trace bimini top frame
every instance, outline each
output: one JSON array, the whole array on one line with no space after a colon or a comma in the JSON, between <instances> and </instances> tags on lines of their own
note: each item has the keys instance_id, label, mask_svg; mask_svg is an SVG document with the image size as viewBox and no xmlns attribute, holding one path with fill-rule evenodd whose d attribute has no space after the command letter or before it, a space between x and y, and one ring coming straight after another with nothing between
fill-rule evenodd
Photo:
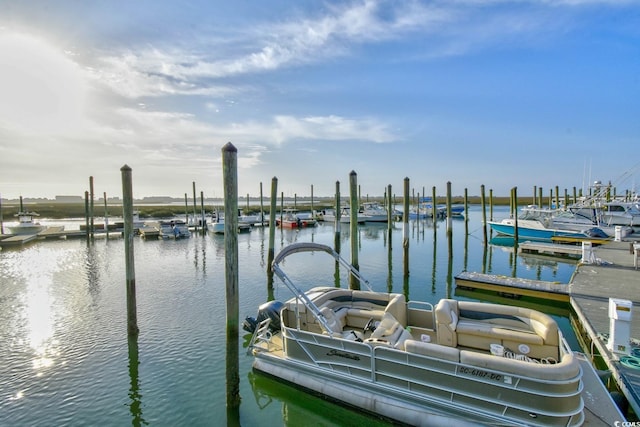
<instances>
[{"instance_id":1,"label":"bimini top frame","mask_svg":"<svg viewBox=\"0 0 640 427\"><path fill-rule=\"evenodd\" d=\"M316 318L325 330L333 337L333 332L329 326L325 317L316 305L310 300L306 294L293 283L280 267L280 262L286 257L295 253L306 252L314 252L319 251L328 253L330 255L345 268L362 284L370 291L372 291L370 284L360 273L355 267L343 258L334 250L329 246L317 243L309 242L301 242L292 244L282 249L275 258L272 264L272 270L285 284L288 288L305 306Z\"/></svg>"}]
</instances>

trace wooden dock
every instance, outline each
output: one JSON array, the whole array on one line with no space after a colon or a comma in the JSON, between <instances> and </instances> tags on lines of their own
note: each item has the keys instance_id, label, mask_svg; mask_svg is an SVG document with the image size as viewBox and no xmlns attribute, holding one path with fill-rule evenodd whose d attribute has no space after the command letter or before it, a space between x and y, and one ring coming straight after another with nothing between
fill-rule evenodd
<instances>
[{"instance_id":1,"label":"wooden dock","mask_svg":"<svg viewBox=\"0 0 640 427\"><path fill-rule=\"evenodd\" d=\"M34 240L38 237L35 233L31 235L2 235L2 239L0 241L0 246L17 246L25 244Z\"/></svg>"},{"instance_id":2,"label":"wooden dock","mask_svg":"<svg viewBox=\"0 0 640 427\"><path fill-rule=\"evenodd\" d=\"M469 289L479 289L493 291L502 294L518 295L565 302L569 302L568 285L555 282L551 282L510 277L498 275L494 275L472 272L463 272L455 277L457 286Z\"/></svg>"},{"instance_id":3,"label":"wooden dock","mask_svg":"<svg viewBox=\"0 0 640 427\"><path fill-rule=\"evenodd\" d=\"M578 319L577 328L584 332L588 339L587 348L591 350L587 356L592 362L602 362L611 373L613 378L635 413L640 415L640 363L637 368L621 362L623 355L612 352L607 346L610 327L609 310L609 298L614 298L631 301L635 311L640 307L640 271L634 268L633 242L624 241L610 243L594 248L594 259L590 264L582 263L576 267L576 271L568 284L561 284L552 282L536 281L477 273L464 272L456 277L456 284L466 289L484 289L504 293L556 300L566 298ZM640 314L632 317L630 347L640 348Z\"/></svg>"},{"instance_id":4,"label":"wooden dock","mask_svg":"<svg viewBox=\"0 0 640 427\"><path fill-rule=\"evenodd\" d=\"M6 234L0 235L0 247L7 246L20 246L34 241L48 239L86 238L87 234L86 230L65 230L63 226L51 226L46 229L36 234L22 235L18 235ZM119 231L109 231L109 238L116 238L121 237L122 233ZM107 234L105 230L94 231L94 237L106 237Z\"/></svg>"},{"instance_id":5,"label":"wooden dock","mask_svg":"<svg viewBox=\"0 0 640 427\"><path fill-rule=\"evenodd\" d=\"M523 253L540 254L544 254L553 256L582 257L582 247L574 245L537 242L524 242L519 244L518 245L518 250Z\"/></svg>"}]
</instances>

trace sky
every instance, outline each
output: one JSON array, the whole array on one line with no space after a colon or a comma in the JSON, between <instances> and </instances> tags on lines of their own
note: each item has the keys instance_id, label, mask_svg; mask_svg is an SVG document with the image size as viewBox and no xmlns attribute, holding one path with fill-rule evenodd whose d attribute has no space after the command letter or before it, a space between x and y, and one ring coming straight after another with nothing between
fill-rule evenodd
<instances>
[{"instance_id":1,"label":"sky","mask_svg":"<svg viewBox=\"0 0 640 427\"><path fill-rule=\"evenodd\" d=\"M223 197L222 148L229 142L237 149L239 195L270 194L273 177L278 179L277 195L303 196L332 196L339 181L342 195L348 196L350 172L355 171L361 195L382 195L389 184L394 194L401 195L406 177L413 191L444 194L450 181L453 195L479 195L482 184L495 195L507 195L514 186L522 196L536 188L583 189L596 180L615 185L618 195L640 186L640 1L610 0L379 0L242 0L238 1L0 0L0 195L4 198L84 195L93 176L95 194L122 197L122 166L131 167L134 197L192 195L193 185L207 197Z\"/></svg>"}]
</instances>

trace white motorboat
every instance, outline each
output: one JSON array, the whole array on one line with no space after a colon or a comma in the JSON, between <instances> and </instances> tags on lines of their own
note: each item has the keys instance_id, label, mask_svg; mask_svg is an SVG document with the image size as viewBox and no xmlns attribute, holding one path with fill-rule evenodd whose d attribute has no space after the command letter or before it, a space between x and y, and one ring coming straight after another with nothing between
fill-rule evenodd
<instances>
[{"instance_id":1,"label":"white motorboat","mask_svg":"<svg viewBox=\"0 0 640 427\"><path fill-rule=\"evenodd\" d=\"M13 225L7 226L11 234L20 235L31 235L36 234L46 229L46 226L44 226L34 220L34 217L39 216L39 214L32 212L24 211L20 211L15 215L18 219L18 225Z\"/></svg>"},{"instance_id":2,"label":"white motorboat","mask_svg":"<svg viewBox=\"0 0 640 427\"><path fill-rule=\"evenodd\" d=\"M388 216L387 209L379 203L375 202L365 202L360 205L359 213L365 218L365 222L388 222ZM394 211L392 218L393 218L399 214Z\"/></svg>"},{"instance_id":3,"label":"white motorboat","mask_svg":"<svg viewBox=\"0 0 640 427\"><path fill-rule=\"evenodd\" d=\"M260 306L257 319L246 318L244 328L253 332L247 352L254 357L253 369L345 404L409 425L439 426L488 424L494 425L577 426L584 422L584 410L582 372L578 359L570 349L556 323L549 315L530 309L504 305L444 299L434 306L423 302L406 302L404 294L356 290L333 287L314 287L304 293L279 267L284 258L295 253L321 251L331 255L364 285L369 286L356 269L328 246L315 243L297 243L284 248L273 261L273 270L295 296L285 302L271 301Z\"/></svg>"},{"instance_id":4,"label":"white motorboat","mask_svg":"<svg viewBox=\"0 0 640 427\"><path fill-rule=\"evenodd\" d=\"M211 222L207 223L207 227L208 231L214 234L225 234L225 230L224 215L217 215L215 222ZM251 232L251 225L247 223L238 222L238 232L240 233Z\"/></svg>"},{"instance_id":5,"label":"white motorboat","mask_svg":"<svg viewBox=\"0 0 640 427\"><path fill-rule=\"evenodd\" d=\"M335 222L336 218L336 210L331 208L327 209L320 210L320 215L324 222ZM340 223L347 223L347 224L351 222L351 212L349 207L345 206L340 209ZM362 224L366 222L366 218L363 214L359 213L357 215L357 223Z\"/></svg>"}]
</instances>

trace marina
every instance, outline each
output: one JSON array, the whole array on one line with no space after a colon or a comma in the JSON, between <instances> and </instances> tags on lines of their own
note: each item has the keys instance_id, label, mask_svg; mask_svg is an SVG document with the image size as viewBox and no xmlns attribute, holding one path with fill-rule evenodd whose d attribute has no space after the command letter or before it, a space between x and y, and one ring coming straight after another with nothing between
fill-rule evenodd
<instances>
[{"instance_id":1,"label":"marina","mask_svg":"<svg viewBox=\"0 0 640 427\"><path fill-rule=\"evenodd\" d=\"M222 269L224 237L213 234L202 236L194 234L190 239L134 239L138 280L140 338L136 344L127 343L124 321L122 239L85 243L83 239L40 239L23 246L7 246L0 254L0 267L9 281L3 292L4 301L45 291L48 303L28 302L46 316L35 317L22 329L9 328L25 315L21 304L1 307L6 317L0 338L13 344L1 355L16 376L0 373L0 380L7 384L8 397L2 401L0 424L42 425L39 420L47 419L59 425L72 418L89 424L104 419L96 412L107 413L121 425L135 419L175 424L211 419L211 414L223 411L224 353L211 352L211 343L224 342L224 326L217 311L223 310ZM402 224L393 222L390 235L386 224L359 225L358 232L361 271L366 272L375 291L406 294L411 299L435 303L445 297L473 301L485 299L466 287L454 285L455 272L486 271L488 275L567 287L576 269L575 262L547 261L532 269L518 254L482 244L479 224L481 213L478 206L470 206L464 222L454 222L450 251L445 221L412 221L407 229L412 262L408 269L402 254ZM308 394L295 398L281 395L281 386L265 378L256 379L249 357L240 357L241 401L240 416L247 425L283 425L283 409L301 421L309 411L335 425L342 425L341 420L370 425L387 425L387 422L360 411L342 407ZM267 228L257 227L249 233L239 234L240 270L245 279L240 304L242 315L252 315L271 291L276 299L285 298L280 285L269 291L265 272ZM333 224L324 222L310 228L277 230L276 249L307 240L334 246L336 239ZM566 310L541 306L535 309L549 312L574 351L582 351ZM320 278L320 273L333 268L333 263L323 264L314 260L313 264L286 261L297 280ZM585 419L612 417L592 414L603 406L600 399L590 406L585 396ZM340 236L341 255L348 259L350 231L347 227ZM594 380L588 368L591 354L580 360L585 385ZM35 277L24 274L35 260L42 267ZM19 338L43 329L38 323L47 325L48 335ZM104 396L100 404L88 401L96 392ZM85 382L86 375L101 386L99 390ZM44 387L52 393L33 393L34 387ZM75 398L60 402L59 393L71 395ZM159 375L158 366L171 367L171 371ZM162 405L169 392L173 404ZM512 298L500 304L518 303ZM131 360L133 347L138 355ZM140 366L135 372L126 367ZM28 375L35 365L35 376ZM587 425L612 425L592 422Z\"/></svg>"}]
</instances>

